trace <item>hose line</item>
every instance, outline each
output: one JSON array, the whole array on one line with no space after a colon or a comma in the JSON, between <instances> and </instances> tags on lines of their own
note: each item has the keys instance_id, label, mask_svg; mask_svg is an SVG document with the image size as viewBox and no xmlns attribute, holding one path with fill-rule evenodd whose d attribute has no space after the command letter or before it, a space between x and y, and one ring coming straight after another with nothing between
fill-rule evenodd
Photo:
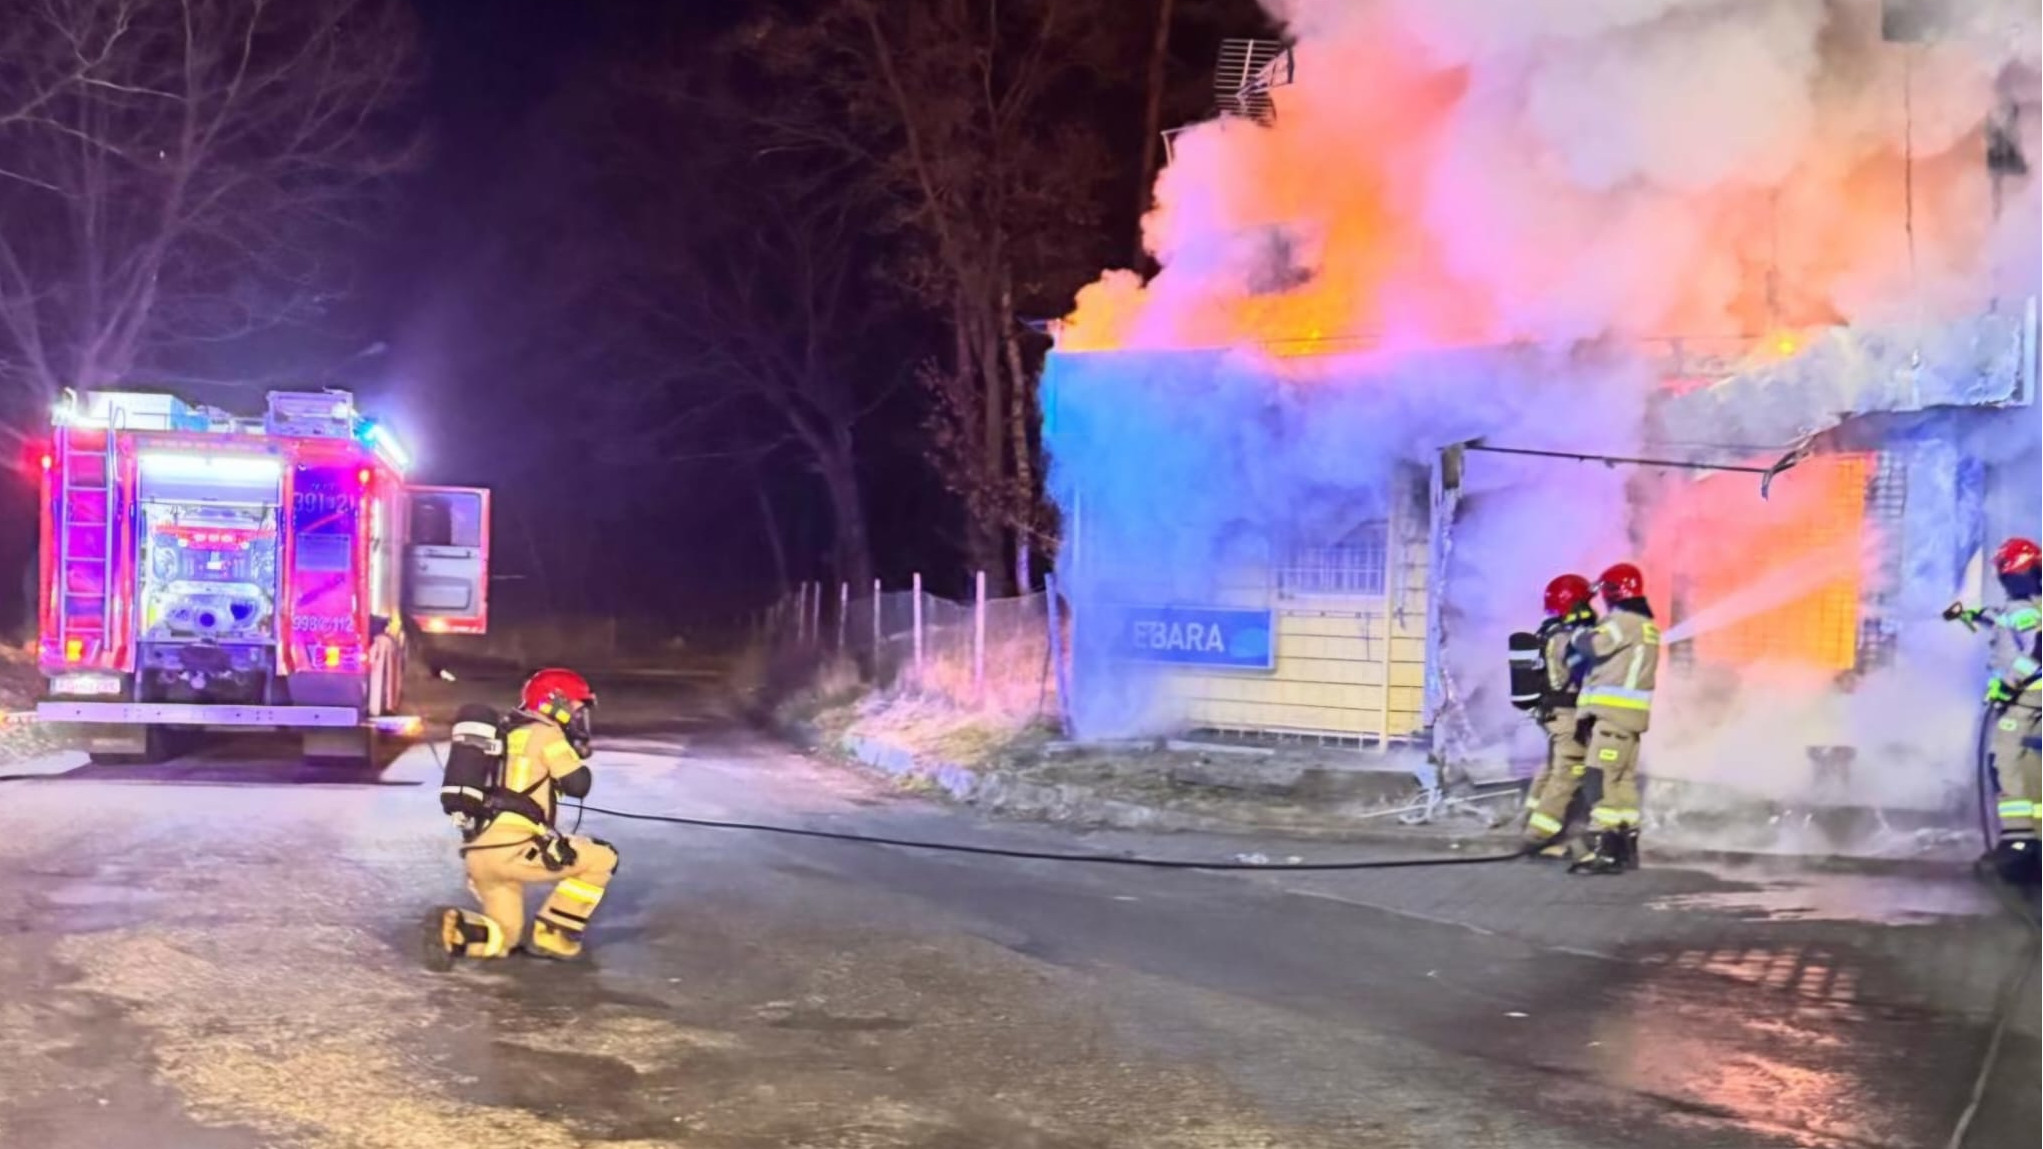
<instances>
[{"instance_id":1,"label":"hose line","mask_svg":"<svg viewBox=\"0 0 2043 1149\"><path fill-rule=\"evenodd\" d=\"M1206 861L1191 859L1165 859L1103 853L1046 851L900 838L777 825L625 811L573 802L578 811L622 819L709 829L733 830L872 845L1011 859L1122 866L1172 870L1320 872L1410 868L1497 863L1523 858L1538 849L1531 845L1506 853L1451 857L1412 857L1387 859L1269 864L1241 861Z\"/></svg>"}]
</instances>

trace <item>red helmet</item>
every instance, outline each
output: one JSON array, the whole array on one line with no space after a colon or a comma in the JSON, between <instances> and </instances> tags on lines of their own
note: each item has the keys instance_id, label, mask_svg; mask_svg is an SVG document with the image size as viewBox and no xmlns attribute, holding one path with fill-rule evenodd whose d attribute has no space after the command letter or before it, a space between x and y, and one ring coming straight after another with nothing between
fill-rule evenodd
<instances>
[{"instance_id":1,"label":"red helmet","mask_svg":"<svg viewBox=\"0 0 2043 1149\"><path fill-rule=\"evenodd\" d=\"M523 686L520 698L520 710L557 722L581 743L576 747L585 752L588 727L587 709L596 703L596 695L587 680L574 671L550 667L533 674Z\"/></svg>"},{"instance_id":2,"label":"red helmet","mask_svg":"<svg viewBox=\"0 0 2043 1149\"><path fill-rule=\"evenodd\" d=\"M2036 570L2043 561L2043 549L2034 541L2019 537L2006 539L1994 553L1995 570L2002 575L2016 575Z\"/></svg>"},{"instance_id":3,"label":"red helmet","mask_svg":"<svg viewBox=\"0 0 2043 1149\"><path fill-rule=\"evenodd\" d=\"M1636 566L1629 563L1619 563L1608 568L1599 577L1596 585L1603 595L1606 602L1614 604L1627 599L1643 597L1645 592L1643 574Z\"/></svg>"},{"instance_id":4,"label":"red helmet","mask_svg":"<svg viewBox=\"0 0 2043 1149\"><path fill-rule=\"evenodd\" d=\"M1544 610L1550 617L1565 617L1589 602L1594 594L1591 585L1585 577L1572 573L1558 576L1549 582L1544 592Z\"/></svg>"}]
</instances>

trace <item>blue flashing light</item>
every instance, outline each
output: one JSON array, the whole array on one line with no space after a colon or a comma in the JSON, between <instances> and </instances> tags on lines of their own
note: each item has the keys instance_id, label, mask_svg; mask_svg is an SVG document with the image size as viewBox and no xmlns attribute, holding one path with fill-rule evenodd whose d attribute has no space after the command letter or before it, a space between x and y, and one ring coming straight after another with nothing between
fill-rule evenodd
<instances>
[{"instance_id":1,"label":"blue flashing light","mask_svg":"<svg viewBox=\"0 0 2043 1149\"><path fill-rule=\"evenodd\" d=\"M409 469L412 462L411 456L393 434L381 425L369 420L363 420L358 431L358 439L384 461L401 473Z\"/></svg>"}]
</instances>

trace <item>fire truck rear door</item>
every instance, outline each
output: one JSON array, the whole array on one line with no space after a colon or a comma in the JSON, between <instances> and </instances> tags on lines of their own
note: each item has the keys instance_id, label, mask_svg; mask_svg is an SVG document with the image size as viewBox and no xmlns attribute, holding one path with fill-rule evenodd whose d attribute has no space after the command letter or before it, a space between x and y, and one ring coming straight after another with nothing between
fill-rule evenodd
<instances>
[{"instance_id":1,"label":"fire truck rear door","mask_svg":"<svg viewBox=\"0 0 2043 1149\"><path fill-rule=\"evenodd\" d=\"M490 492L484 488L410 487L406 491L408 524L405 559L405 608L417 625L429 633L481 634L487 631L490 528Z\"/></svg>"}]
</instances>

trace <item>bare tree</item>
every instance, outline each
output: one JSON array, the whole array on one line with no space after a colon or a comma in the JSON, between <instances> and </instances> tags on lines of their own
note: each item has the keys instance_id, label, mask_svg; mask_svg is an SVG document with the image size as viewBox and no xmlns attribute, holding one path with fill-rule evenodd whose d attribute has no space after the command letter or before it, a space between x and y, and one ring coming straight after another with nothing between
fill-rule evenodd
<instances>
[{"instance_id":1,"label":"bare tree","mask_svg":"<svg viewBox=\"0 0 2043 1149\"><path fill-rule=\"evenodd\" d=\"M1157 0L1157 11L1146 71L1141 165L1139 169L1137 215L1138 220L1149 211L1153 194L1152 185L1159 166L1162 124L1171 35L1176 14L1176 0ZM1143 258L1139 225L1136 230L1134 260L1138 262Z\"/></svg>"},{"instance_id":2,"label":"bare tree","mask_svg":"<svg viewBox=\"0 0 2043 1149\"><path fill-rule=\"evenodd\" d=\"M380 182L410 157L413 138L401 113L417 59L409 11L395 0L17 0L0 26L0 401L18 410L67 386L100 386L142 373L165 379L204 362L206 349L321 321L350 280L345 253Z\"/></svg>"},{"instance_id":3,"label":"bare tree","mask_svg":"<svg viewBox=\"0 0 2043 1149\"><path fill-rule=\"evenodd\" d=\"M780 81L778 98L759 116L762 137L770 146L805 152L869 189L886 208L870 225L891 235L898 253L888 270L948 327L946 345L918 374L930 396L932 461L967 510L966 557L978 568L999 572L1012 557L1015 584L1027 587L1034 556L1054 547L1056 527L1042 499L1034 388L1043 345L1030 342L1022 317L1058 315L1107 258L1112 246L1100 225L1104 199L1125 181L1098 129L1098 107L1127 106L1131 87L1118 66L1147 29L1136 6L1075 0L1014 0L992 5L963 0L826 0L795 22L760 21L742 30L736 45Z\"/></svg>"},{"instance_id":4,"label":"bare tree","mask_svg":"<svg viewBox=\"0 0 2043 1149\"><path fill-rule=\"evenodd\" d=\"M836 576L861 587L871 580L871 554L857 452L857 426L872 407L873 365L868 361L876 309L859 250L860 200L834 189L777 182L718 181L703 189L701 198L675 203L687 218L648 246L633 292L620 294L617 302L640 316L671 370L663 404L689 414L670 424L682 431L705 411L736 400L759 417L734 416L755 431L731 435L756 457L785 443L815 472L828 498Z\"/></svg>"}]
</instances>

